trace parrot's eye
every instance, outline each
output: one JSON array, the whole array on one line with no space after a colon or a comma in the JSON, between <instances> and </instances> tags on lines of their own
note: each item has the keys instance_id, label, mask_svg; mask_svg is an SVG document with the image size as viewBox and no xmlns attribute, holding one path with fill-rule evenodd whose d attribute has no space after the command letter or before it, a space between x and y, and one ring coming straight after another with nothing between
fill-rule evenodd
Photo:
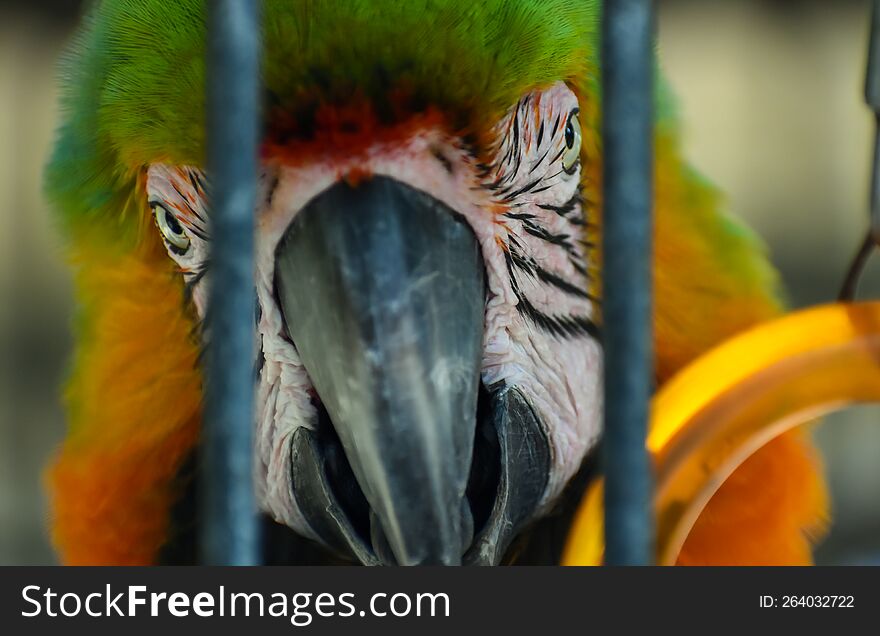
<instances>
[{"instance_id":1,"label":"parrot's eye","mask_svg":"<svg viewBox=\"0 0 880 636\"><path fill-rule=\"evenodd\" d=\"M178 255L184 254L189 248L190 244L190 240L182 226L178 220L169 210L159 203L153 203L152 206L156 223L161 233L171 250Z\"/></svg>"},{"instance_id":2,"label":"parrot's eye","mask_svg":"<svg viewBox=\"0 0 880 636\"><path fill-rule=\"evenodd\" d=\"M570 114L567 121L565 131L565 151L562 158L563 168L569 175L574 174L579 164L580 149L581 143L581 130L578 118L579 109L574 109Z\"/></svg>"}]
</instances>

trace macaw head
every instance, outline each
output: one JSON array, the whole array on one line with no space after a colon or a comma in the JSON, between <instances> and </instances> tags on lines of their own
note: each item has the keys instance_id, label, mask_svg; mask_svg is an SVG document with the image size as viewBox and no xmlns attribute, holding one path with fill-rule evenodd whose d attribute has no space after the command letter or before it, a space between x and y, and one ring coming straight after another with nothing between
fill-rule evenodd
<instances>
[{"instance_id":1,"label":"macaw head","mask_svg":"<svg viewBox=\"0 0 880 636\"><path fill-rule=\"evenodd\" d=\"M597 98L593 74L597 3L583 0L382 2L351 0L304 2L264 1L263 129L256 221L255 319L257 407L254 424L257 502L277 521L365 564L497 564L521 529L550 509L600 434L601 354L596 325ZM210 176L204 172L204 3L199 0L128 0L99 4L69 75L69 115L49 177L75 237L105 233L118 251L161 237L177 282L192 302L181 309L199 326L210 309L211 241ZM204 347L211 335L195 330Z\"/></svg>"}]
</instances>

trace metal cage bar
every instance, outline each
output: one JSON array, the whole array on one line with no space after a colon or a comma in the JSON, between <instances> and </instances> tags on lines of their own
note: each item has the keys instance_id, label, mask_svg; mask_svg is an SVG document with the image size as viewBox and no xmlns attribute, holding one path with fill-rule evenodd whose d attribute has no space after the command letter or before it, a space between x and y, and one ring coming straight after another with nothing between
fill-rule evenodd
<instances>
[{"instance_id":1,"label":"metal cage bar","mask_svg":"<svg viewBox=\"0 0 880 636\"><path fill-rule=\"evenodd\" d=\"M259 37L257 0L208 0L207 119L208 170L211 184L212 238L210 297L207 325L206 411L201 472L202 512L200 519L202 562L209 565L250 565L258 562L258 529L252 479L252 430L254 399L254 320L255 310L254 277L254 209L256 197L259 90Z\"/></svg>"},{"instance_id":2,"label":"metal cage bar","mask_svg":"<svg viewBox=\"0 0 880 636\"><path fill-rule=\"evenodd\" d=\"M603 273L603 313L605 360L605 424L602 456L605 478L605 560L608 565L644 565L653 562L653 515L651 509L652 482L646 440L653 371L651 312L651 280L653 169L653 2L649 0L608 0L603 3L602 35L603 145L604 166Z\"/></svg>"},{"instance_id":3,"label":"metal cage bar","mask_svg":"<svg viewBox=\"0 0 880 636\"><path fill-rule=\"evenodd\" d=\"M875 116L875 137L870 207L871 219L871 234L875 244L880 246L880 0L874 0L872 4L872 13L869 40L869 48L865 90L866 101Z\"/></svg>"},{"instance_id":4,"label":"metal cage bar","mask_svg":"<svg viewBox=\"0 0 880 636\"><path fill-rule=\"evenodd\" d=\"M856 299L858 285L868 261L880 244L880 0L872 0L865 88L865 100L875 119L874 142L869 204L869 224L868 231L850 265L838 298L842 302L851 302Z\"/></svg>"}]
</instances>

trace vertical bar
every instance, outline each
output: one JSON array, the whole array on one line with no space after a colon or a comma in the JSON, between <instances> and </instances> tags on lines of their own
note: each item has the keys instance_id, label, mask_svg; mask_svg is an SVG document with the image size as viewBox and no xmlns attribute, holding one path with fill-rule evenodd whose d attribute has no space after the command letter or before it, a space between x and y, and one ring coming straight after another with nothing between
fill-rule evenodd
<instances>
[{"instance_id":1,"label":"vertical bar","mask_svg":"<svg viewBox=\"0 0 880 636\"><path fill-rule=\"evenodd\" d=\"M868 55L865 88L865 100L875 117L875 126L873 160L870 189L869 210L869 229L850 265L838 299L842 302L852 302L856 296L858 284L867 263L872 254L880 244L880 0L873 0L870 26Z\"/></svg>"},{"instance_id":2,"label":"vertical bar","mask_svg":"<svg viewBox=\"0 0 880 636\"><path fill-rule=\"evenodd\" d=\"M869 52L865 91L866 101L875 116L876 129L871 190L871 233L876 245L880 245L880 0L874 0L869 41Z\"/></svg>"},{"instance_id":3,"label":"vertical bar","mask_svg":"<svg viewBox=\"0 0 880 636\"><path fill-rule=\"evenodd\" d=\"M603 313L605 360L605 424L602 457L605 476L605 560L608 565L643 565L653 562L653 515L651 509L651 468L645 444L653 373L651 310L652 197L653 191L653 3L649 0L608 0L603 4L602 53L604 192L603 249Z\"/></svg>"},{"instance_id":4,"label":"vertical bar","mask_svg":"<svg viewBox=\"0 0 880 636\"><path fill-rule=\"evenodd\" d=\"M256 0L208 0L207 119L208 170L211 186L212 243L208 323L207 381L203 460L201 480L203 494L201 525L202 562L208 565L248 565L257 563L257 528L252 475L252 439L254 399L254 311L255 303L253 265L258 133L259 59L258 9Z\"/></svg>"}]
</instances>

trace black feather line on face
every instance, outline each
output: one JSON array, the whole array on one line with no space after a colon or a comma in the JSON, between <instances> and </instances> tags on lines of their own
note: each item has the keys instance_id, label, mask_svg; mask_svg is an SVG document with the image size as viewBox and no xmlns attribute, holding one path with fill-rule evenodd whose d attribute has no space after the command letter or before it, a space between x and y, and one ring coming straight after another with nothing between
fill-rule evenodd
<instances>
[{"instance_id":1,"label":"black feather line on face","mask_svg":"<svg viewBox=\"0 0 880 636\"><path fill-rule=\"evenodd\" d=\"M503 166L508 164L514 152L518 152L519 149L518 144L518 110L513 121L514 135L507 137L507 149L504 155L498 163L496 165Z\"/></svg>"},{"instance_id":2,"label":"black feather line on face","mask_svg":"<svg viewBox=\"0 0 880 636\"><path fill-rule=\"evenodd\" d=\"M192 232L195 236L204 241L208 241L209 237L199 228L192 224L186 223L187 228Z\"/></svg>"},{"instance_id":3,"label":"black feather line on face","mask_svg":"<svg viewBox=\"0 0 880 636\"><path fill-rule=\"evenodd\" d=\"M452 163L443 153L440 149L436 147L432 147L431 152L432 156L440 163L448 174L451 175L454 173L454 168Z\"/></svg>"},{"instance_id":4,"label":"black feather line on face","mask_svg":"<svg viewBox=\"0 0 880 636\"><path fill-rule=\"evenodd\" d=\"M192 206L189 202L187 198L182 192L177 185L177 184L172 181L170 183L172 187L179 197L181 201L186 207L190 212L193 216L201 217Z\"/></svg>"},{"instance_id":5,"label":"black feather line on face","mask_svg":"<svg viewBox=\"0 0 880 636\"><path fill-rule=\"evenodd\" d=\"M569 200L561 206L544 205L540 206L544 209L551 210L555 212L564 218L567 218L569 214L575 211L580 212L580 207L584 200L581 186L578 187Z\"/></svg>"},{"instance_id":6,"label":"black feather line on face","mask_svg":"<svg viewBox=\"0 0 880 636\"><path fill-rule=\"evenodd\" d=\"M528 221L524 221L523 226L524 230L533 236L547 242L564 248L571 255L580 258L580 255L571 241L571 236L568 234L555 234L549 231L545 228L535 223Z\"/></svg>"},{"instance_id":7,"label":"black feather line on face","mask_svg":"<svg viewBox=\"0 0 880 636\"><path fill-rule=\"evenodd\" d=\"M520 137L519 108L517 108L514 115L513 128L513 134L511 138L512 142L511 147L514 159L518 158L520 154Z\"/></svg>"},{"instance_id":8,"label":"black feather line on face","mask_svg":"<svg viewBox=\"0 0 880 636\"><path fill-rule=\"evenodd\" d=\"M202 214L195 210L188 200L175 183L171 182L171 186L194 218L198 220L197 222L184 221L184 223L191 232L200 239L207 241L208 239L206 228L206 221ZM193 174L189 171L190 176ZM179 252L181 254L186 252Z\"/></svg>"},{"instance_id":9,"label":"black feather line on face","mask_svg":"<svg viewBox=\"0 0 880 636\"><path fill-rule=\"evenodd\" d=\"M528 319L533 324L540 329L560 339L567 339L585 337L591 337L595 339L600 339L600 331L593 321L586 317L574 315L558 316L549 316L538 309L525 297L520 288L514 271L517 266L514 255L505 250L505 259L511 287L518 300L517 311Z\"/></svg>"},{"instance_id":10,"label":"black feather line on face","mask_svg":"<svg viewBox=\"0 0 880 636\"><path fill-rule=\"evenodd\" d=\"M569 256L569 262L574 269L580 274L589 280L591 277L586 267L575 259Z\"/></svg>"},{"instance_id":11,"label":"black feather line on face","mask_svg":"<svg viewBox=\"0 0 880 636\"><path fill-rule=\"evenodd\" d=\"M189 179L199 196L203 199L207 197L207 186L202 174L199 170L191 168L187 170Z\"/></svg>"},{"instance_id":12,"label":"black feather line on face","mask_svg":"<svg viewBox=\"0 0 880 636\"><path fill-rule=\"evenodd\" d=\"M477 179L482 182L488 177L492 170L492 166L484 163L477 163L475 166L477 170Z\"/></svg>"},{"instance_id":13,"label":"black feather line on face","mask_svg":"<svg viewBox=\"0 0 880 636\"><path fill-rule=\"evenodd\" d=\"M563 339L590 337L596 340L601 340L600 331L593 321L586 317L573 315L561 316L552 316L545 314L533 306L528 299L524 299L517 305L517 309L539 327L557 337Z\"/></svg>"},{"instance_id":14,"label":"black feather line on face","mask_svg":"<svg viewBox=\"0 0 880 636\"><path fill-rule=\"evenodd\" d=\"M576 210L580 213L580 205L583 201L583 196L580 186L573 195L567 202L560 206L548 204L537 204L539 208L549 211L553 211L561 217L570 221L571 220L568 216L570 213Z\"/></svg>"},{"instance_id":15,"label":"black feather line on face","mask_svg":"<svg viewBox=\"0 0 880 636\"><path fill-rule=\"evenodd\" d=\"M522 157L520 153L515 154L515 162L513 168L509 173L510 176L508 180L512 181L519 172L522 160Z\"/></svg>"},{"instance_id":16,"label":"black feather line on face","mask_svg":"<svg viewBox=\"0 0 880 636\"><path fill-rule=\"evenodd\" d=\"M200 194L199 189L200 191L199 181L198 183L197 177L195 173L192 169L187 169L187 175L189 179L191 184L196 191L196 192Z\"/></svg>"},{"instance_id":17,"label":"black feather line on face","mask_svg":"<svg viewBox=\"0 0 880 636\"><path fill-rule=\"evenodd\" d=\"M511 247L508 252L512 263L515 267L542 282L550 285L571 296L591 301L595 303L600 304L600 300L586 291L583 286L572 283L561 276L545 269L533 259L522 255L517 249Z\"/></svg>"},{"instance_id":18,"label":"black feather line on face","mask_svg":"<svg viewBox=\"0 0 880 636\"><path fill-rule=\"evenodd\" d=\"M513 213L509 212L504 214L505 218L523 221L536 219L535 215L527 213Z\"/></svg>"},{"instance_id":19,"label":"black feather line on face","mask_svg":"<svg viewBox=\"0 0 880 636\"><path fill-rule=\"evenodd\" d=\"M272 176L272 180L268 189L265 206L267 210L271 208L274 201L274 198L280 183L280 178L276 171Z\"/></svg>"},{"instance_id":20,"label":"black feather line on face","mask_svg":"<svg viewBox=\"0 0 880 636\"><path fill-rule=\"evenodd\" d=\"M198 270L193 272L186 272L185 275L186 280L184 286L184 293L187 304L192 302L195 289L204 278L209 270L210 265L210 261L207 260L200 265Z\"/></svg>"},{"instance_id":21,"label":"black feather line on face","mask_svg":"<svg viewBox=\"0 0 880 636\"><path fill-rule=\"evenodd\" d=\"M549 146L540 157L535 162L530 170L528 174L530 175L541 166L544 160L549 153L553 146ZM543 122L540 127L543 134Z\"/></svg>"},{"instance_id":22,"label":"black feather line on face","mask_svg":"<svg viewBox=\"0 0 880 636\"><path fill-rule=\"evenodd\" d=\"M521 195L530 192L542 182L546 177L540 177L516 191L506 195L502 202L507 202L511 201ZM504 195L503 192L498 195Z\"/></svg>"},{"instance_id":23,"label":"black feather line on face","mask_svg":"<svg viewBox=\"0 0 880 636\"><path fill-rule=\"evenodd\" d=\"M549 184L539 188L538 188L531 190L532 194L537 194L545 191L550 189L555 185L553 184Z\"/></svg>"}]
</instances>

